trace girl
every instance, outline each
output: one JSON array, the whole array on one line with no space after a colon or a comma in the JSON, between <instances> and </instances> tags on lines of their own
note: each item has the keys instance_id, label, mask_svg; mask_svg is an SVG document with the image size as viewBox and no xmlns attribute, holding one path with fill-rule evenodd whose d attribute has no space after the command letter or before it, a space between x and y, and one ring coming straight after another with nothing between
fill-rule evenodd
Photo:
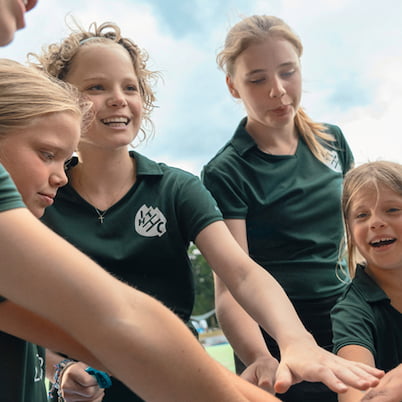
<instances>
[{"instance_id":1,"label":"girl","mask_svg":"<svg viewBox=\"0 0 402 402\"><path fill-rule=\"evenodd\" d=\"M59 187L65 185L67 180L64 170L64 162L70 158L78 143L80 132L81 111L77 102L78 95L61 83L57 84L35 71L8 60L1 60L0 71L1 115L0 120L0 162L12 177L28 209L38 218L42 216L46 207L52 204ZM47 402L44 382L45 354L42 348L4 333L0 333L0 348L3 362L0 366L0 377L6 386L2 392L2 400L17 402L31 401L40 402ZM3 299L0 305L1 314L12 314L12 305ZM13 86L8 86L11 81Z\"/></svg>"},{"instance_id":2,"label":"girl","mask_svg":"<svg viewBox=\"0 0 402 402\"><path fill-rule=\"evenodd\" d=\"M376 367L388 372L402 363L402 165L393 162L379 161L364 164L350 171L345 178L342 201L347 237L349 268L353 280L345 293L332 312L334 339L334 351L340 356ZM362 395L360 391L350 389L346 394L339 396L339 400L344 402L361 400ZM387 400L391 401L402 401L402 391L395 397ZM400 380L399 392L402 387L402 380Z\"/></svg>"},{"instance_id":3,"label":"girl","mask_svg":"<svg viewBox=\"0 0 402 402\"><path fill-rule=\"evenodd\" d=\"M196 177L184 171L154 162L135 151L128 152L128 147L150 119L154 98L150 83L155 75L146 68L147 55L130 40L121 36L119 28L114 24L106 23L99 26L93 23L88 31L81 29L73 33L59 44L53 44L38 58L40 67L52 75L73 84L94 103L95 119L79 144L79 158L72 159L68 170L69 184L60 191L56 203L45 213L44 222L114 274L136 288L155 296L175 312L187 324L192 310L194 296L192 272L187 250L190 241L194 241L217 274L226 282L233 293L265 328L286 348L282 370L278 375L278 383L285 388L302 377L318 381L325 381L336 391L346 390L343 381L368 385L362 379L360 369L353 365L345 367L344 362L319 348L301 324L281 287L244 253L230 234L212 198ZM85 375L82 364L71 364L63 375L61 386L65 398L84 391L77 380ZM112 387L106 391L104 401L142 401L114 378ZM58 363L62 358L49 353L49 358ZM165 334L162 325L158 332ZM312 359L318 364L310 364Z\"/></svg>"},{"instance_id":4,"label":"girl","mask_svg":"<svg viewBox=\"0 0 402 402\"><path fill-rule=\"evenodd\" d=\"M0 294L5 297L0 304L0 328L9 333L64 352L114 374L149 401L261 401L277 399L247 384L217 365L194 339L184 325L167 309L153 299L119 282L66 242L54 234L37 220L54 200L58 188L67 182L64 165L76 147L80 136L82 115L89 106L87 102L80 108L78 93L66 84L55 82L37 71L9 60L0 60L0 277ZM44 356L41 348L2 334L0 345L3 361L0 366L2 383L1 402L46 401L43 382ZM86 382L87 389L96 388L93 401L101 401L102 394L91 376ZM23 197L25 203L36 217L27 211L5 168L9 171ZM153 386L156 377L159 387ZM51 280L52 288L45 284ZM159 324L163 327L163 334L159 330ZM107 292L108 300L103 297Z\"/></svg>"},{"instance_id":5,"label":"girl","mask_svg":"<svg viewBox=\"0 0 402 402\"><path fill-rule=\"evenodd\" d=\"M303 323L321 346L331 351L330 310L346 286L336 276L338 248L343 232L340 197L343 175L353 164L352 154L340 129L336 126L313 122L301 108L302 82L300 59L302 52L302 42L282 19L271 16L255 15L242 20L231 28L227 35L224 47L217 57L218 64L226 74L226 82L231 96L242 101L247 115L239 124L233 137L203 169L203 181L216 200L228 227L243 249L278 280L292 301ZM257 324L235 302L221 279L216 276L216 305L220 324L238 356L248 368L242 375L257 383L270 374L270 369L280 357L283 362L284 354L279 352L276 342L264 332L262 336ZM286 401L335 401L337 396L321 384L302 383L291 388L287 394L280 396Z\"/></svg>"}]
</instances>

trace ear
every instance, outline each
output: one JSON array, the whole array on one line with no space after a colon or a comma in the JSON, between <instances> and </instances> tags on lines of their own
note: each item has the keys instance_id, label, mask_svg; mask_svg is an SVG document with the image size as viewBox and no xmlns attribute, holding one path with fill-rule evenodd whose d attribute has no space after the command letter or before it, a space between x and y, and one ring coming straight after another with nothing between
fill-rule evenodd
<instances>
[{"instance_id":1,"label":"ear","mask_svg":"<svg viewBox=\"0 0 402 402\"><path fill-rule=\"evenodd\" d=\"M228 75L226 75L226 83L228 87L230 94L235 98L239 99L240 97L240 95L237 90L234 86L234 84L232 78Z\"/></svg>"}]
</instances>

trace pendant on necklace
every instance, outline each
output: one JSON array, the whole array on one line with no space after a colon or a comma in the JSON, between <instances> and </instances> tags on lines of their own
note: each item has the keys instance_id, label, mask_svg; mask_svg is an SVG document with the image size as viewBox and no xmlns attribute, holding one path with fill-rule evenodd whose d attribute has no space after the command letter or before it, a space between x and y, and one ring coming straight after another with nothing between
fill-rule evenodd
<instances>
[{"instance_id":1,"label":"pendant on necklace","mask_svg":"<svg viewBox=\"0 0 402 402\"><path fill-rule=\"evenodd\" d=\"M107 212L107 210L106 210L102 212L100 211L96 208L94 208L97 213L98 217L98 219L102 225L104 221L104 217Z\"/></svg>"}]
</instances>

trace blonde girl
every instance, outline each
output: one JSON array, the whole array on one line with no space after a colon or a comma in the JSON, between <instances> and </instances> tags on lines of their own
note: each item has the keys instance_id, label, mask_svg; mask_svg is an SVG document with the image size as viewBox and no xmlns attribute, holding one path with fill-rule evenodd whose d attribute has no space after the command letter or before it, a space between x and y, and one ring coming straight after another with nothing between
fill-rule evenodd
<instances>
[{"instance_id":1,"label":"blonde girl","mask_svg":"<svg viewBox=\"0 0 402 402\"><path fill-rule=\"evenodd\" d=\"M383 378L379 387L384 387L384 401L400 401L402 397L402 380L398 383L396 373L401 371L402 357L402 164L386 161L377 161L364 164L348 172L345 178L342 201L347 237L347 248L350 272L353 279L347 290L332 312L334 339L334 350L338 355L348 359L362 362L390 373ZM339 396L339 401L350 402L360 400L362 392L351 388L347 393ZM388 384L389 376L393 381Z\"/></svg>"},{"instance_id":2,"label":"blonde girl","mask_svg":"<svg viewBox=\"0 0 402 402\"><path fill-rule=\"evenodd\" d=\"M246 116L242 119L230 140L203 169L203 182L216 199L228 227L243 249L281 284L295 307L303 323L321 347L331 350L331 333L330 310L346 285L336 277L339 244L343 234L340 200L343 176L353 164L353 156L339 126L314 122L302 108L302 76L300 59L303 51L301 40L283 20L274 16L254 15L237 22L228 32L223 48L217 56L217 62L224 72L228 89L232 97L242 102ZM219 320L239 359L238 373L245 369L242 376L256 383L272 382L277 361L284 356L280 346L266 332L262 334L257 325L232 298L221 278L216 277L216 304ZM304 383L293 386L282 398L286 401L335 401L337 395L321 384Z\"/></svg>"}]
</instances>

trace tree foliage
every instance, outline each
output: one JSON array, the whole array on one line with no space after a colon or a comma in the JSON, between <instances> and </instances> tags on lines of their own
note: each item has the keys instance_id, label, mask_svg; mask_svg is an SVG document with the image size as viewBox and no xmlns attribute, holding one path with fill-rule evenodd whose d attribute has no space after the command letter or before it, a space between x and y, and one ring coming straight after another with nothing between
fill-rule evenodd
<instances>
[{"instance_id":1,"label":"tree foliage","mask_svg":"<svg viewBox=\"0 0 402 402\"><path fill-rule=\"evenodd\" d=\"M192 244L189 249L189 257L192 263L195 283L195 304L193 312L193 315L203 314L213 309L214 309L214 285L212 271L210 267L196 246Z\"/></svg>"}]
</instances>

